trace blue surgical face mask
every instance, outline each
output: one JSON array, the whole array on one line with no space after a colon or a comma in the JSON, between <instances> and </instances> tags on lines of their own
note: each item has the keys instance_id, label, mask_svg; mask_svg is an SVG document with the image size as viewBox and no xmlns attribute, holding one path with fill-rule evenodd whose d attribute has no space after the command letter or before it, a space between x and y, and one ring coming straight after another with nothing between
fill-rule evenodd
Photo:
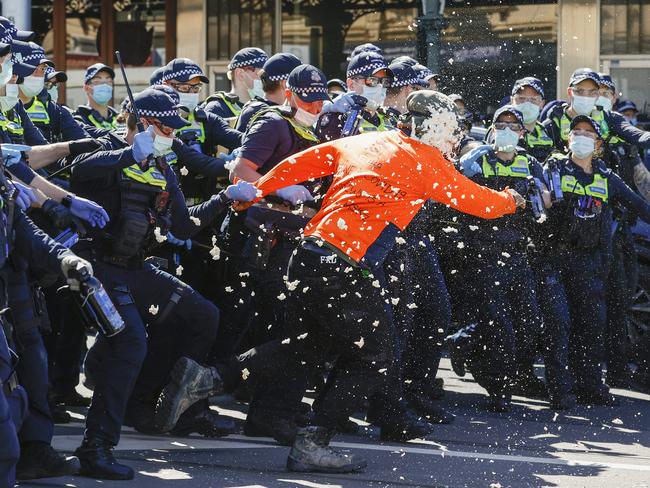
<instances>
[{"instance_id":1,"label":"blue surgical face mask","mask_svg":"<svg viewBox=\"0 0 650 488\"><path fill-rule=\"evenodd\" d=\"M30 98L40 94L44 87L44 77L40 76L28 76L24 78L23 84L19 85L20 89L25 96Z\"/></svg>"},{"instance_id":2,"label":"blue surgical face mask","mask_svg":"<svg viewBox=\"0 0 650 488\"><path fill-rule=\"evenodd\" d=\"M52 87L48 89L48 93L52 102L54 103L58 103L58 95L59 97L58 89L58 85L53 85Z\"/></svg>"},{"instance_id":3,"label":"blue surgical face mask","mask_svg":"<svg viewBox=\"0 0 650 488\"><path fill-rule=\"evenodd\" d=\"M5 88L6 92L6 96L0 96L0 109L2 112L6 112L10 110L18 103L19 99L18 94L19 92L18 85L14 84L7 84Z\"/></svg>"},{"instance_id":4,"label":"blue surgical face mask","mask_svg":"<svg viewBox=\"0 0 650 488\"><path fill-rule=\"evenodd\" d=\"M612 101L608 98L603 96L599 96L596 100L595 104L596 106L600 106L605 111L611 111L613 106Z\"/></svg>"},{"instance_id":5,"label":"blue surgical face mask","mask_svg":"<svg viewBox=\"0 0 650 488\"><path fill-rule=\"evenodd\" d=\"M638 122L638 121L637 117L625 117L626 119L631 125L636 126Z\"/></svg>"},{"instance_id":6,"label":"blue surgical face mask","mask_svg":"<svg viewBox=\"0 0 650 488\"><path fill-rule=\"evenodd\" d=\"M164 136L156 134L154 138L154 151L153 156L157 157L165 155L171 150L174 139Z\"/></svg>"},{"instance_id":7,"label":"blue surgical face mask","mask_svg":"<svg viewBox=\"0 0 650 488\"><path fill-rule=\"evenodd\" d=\"M113 87L108 84L101 84L93 86L92 94L92 98L97 104L102 105L107 105L110 100L111 100L113 92Z\"/></svg>"},{"instance_id":8,"label":"blue surgical face mask","mask_svg":"<svg viewBox=\"0 0 650 488\"><path fill-rule=\"evenodd\" d=\"M576 135L577 136L571 136L571 139L569 143L569 148L572 153L579 158L583 159L589 157L594 153L595 149L595 140L589 137Z\"/></svg>"},{"instance_id":9,"label":"blue surgical face mask","mask_svg":"<svg viewBox=\"0 0 650 488\"><path fill-rule=\"evenodd\" d=\"M580 115L590 115L595 107L596 97L585 97L581 96L573 95L571 104L576 113Z\"/></svg>"},{"instance_id":10,"label":"blue surgical face mask","mask_svg":"<svg viewBox=\"0 0 650 488\"><path fill-rule=\"evenodd\" d=\"M497 129L495 132L495 140L494 144L497 151L510 152L515 150L519 140L519 133L512 131L509 127L504 129Z\"/></svg>"},{"instance_id":11,"label":"blue surgical face mask","mask_svg":"<svg viewBox=\"0 0 650 488\"><path fill-rule=\"evenodd\" d=\"M184 93L178 92L179 98L179 105L187 108L189 112L193 112L198 104L199 100L199 93Z\"/></svg>"},{"instance_id":12,"label":"blue surgical face mask","mask_svg":"<svg viewBox=\"0 0 650 488\"><path fill-rule=\"evenodd\" d=\"M365 85L364 84L363 89L362 96L368 100L368 107L372 109L376 109L383 105L386 96L387 90L381 84L377 84L377 85L373 87Z\"/></svg>"},{"instance_id":13,"label":"blue surgical face mask","mask_svg":"<svg viewBox=\"0 0 650 488\"><path fill-rule=\"evenodd\" d=\"M2 64L1 66L0 79L0 87L5 86L9 81L13 75L13 64L11 60L11 56L8 56Z\"/></svg>"},{"instance_id":14,"label":"blue surgical face mask","mask_svg":"<svg viewBox=\"0 0 650 488\"><path fill-rule=\"evenodd\" d=\"M539 106L531 102L525 102L514 106L522 113L525 124L530 124L536 120L539 116L540 110Z\"/></svg>"}]
</instances>

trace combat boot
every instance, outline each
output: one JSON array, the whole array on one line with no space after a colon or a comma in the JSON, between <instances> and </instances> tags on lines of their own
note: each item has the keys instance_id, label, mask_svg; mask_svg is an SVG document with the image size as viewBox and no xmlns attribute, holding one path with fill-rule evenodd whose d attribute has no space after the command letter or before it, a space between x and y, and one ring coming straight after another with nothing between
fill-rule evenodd
<instances>
[{"instance_id":1,"label":"combat boot","mask_svg":"<svg viewBox=\"0 0 650 488\"><path fill-rule=\"evenodd\" d=\"M380 440L391 442L407 442L410 440L423 438L430 434L435 430L435 426L424 418L420 417L411 410L407 410L393 415L382 420L380 424Z\"/></svg>"},{"instance_id":2,"label":"combat boot","mask_svg":"<svg viewBox=\"0 0 650 488\"><path fill-rule=\"evenodd\" d=\"M178 360L172 369L170 376L170 382L165 386L158 399L155 416L155 425L163 432L169 432L176 424L181 415L192 405L198 401L213 395L219 395L223 393L223 382L216 368L201 366L190 358L184 357Z\"/></svg>"},{"instance_id":3,"label":"combat boot","mask_svg":"<svg viewBox=\"0 0 650 488\"><path fill-rule=\"evenodd\" d=\"M80 468L78 459L73 457L67 458L57 452L48 444L44 442L29 442L21 445L20 458L16 467L16 478L19 480L29 480L78 474Z\"/></svg>"},{"instance_id":4,"label":"combat boot","mask_svg":"<svg viewBox=\"0 0 650 488\"><path fill-rule=\"evenodd\" d=\"M81 474L85 476L97 479L118 480L131 480L134 476L134 471L130 467L118 463L114 457L111 450L113 446L109 443L103 440L95 438L84 438L81 445L74 453L79 459L81 467Z\"/></svg>"},{"instance_id":5,"label":"combat boot","mask_svg":"<svg viewBox=\"0 0 650 488\"><path fill-rule=\"evenodd\" d=\"M364 469L367 465L367 461L355 454L345 454L333 449L328 445L333 433L328 429L317 426L308 426L298 430L295 441L289 454L286 467L291 471L304 472L349 473Z\"/></svg>"},{"instance_id":6,"label":"combat boot","mask_svg":"<svg viewBox=\"0 0 650 488\"><path fill-rule=\"evenodd\" d=\"M251 437L271 437L277 441L279 445L290 446L294 443L299 427L293 418L284 418L276 415L272 416L259 417L249 414L244 425L244 435Z\"/></svg>"},{"instance_id":7,"label":"combat boot","mask_svg":"<svg viewBox=\"0 0 650 488\"><path fill-rule=\"evenodd\" d=\"M233 419L218 414L210 409L207 407L196 412L188 411L182 415L170 433L175 436L186 436L193 433L197 433L206 437L223 437L237 432L237 425Z\"/></svg>"}]
</instances>

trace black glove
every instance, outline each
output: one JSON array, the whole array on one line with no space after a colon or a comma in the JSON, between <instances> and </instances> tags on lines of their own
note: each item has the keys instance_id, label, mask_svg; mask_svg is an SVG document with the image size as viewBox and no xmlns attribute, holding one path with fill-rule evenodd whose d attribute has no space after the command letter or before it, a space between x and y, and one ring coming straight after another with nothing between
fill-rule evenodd
<instances>
[{"instance_id":1,"label":"black glove","mask_svg":"<svg viewBox=\"0 0 650 488\"><path fill-rule=\"evenodd\" d=\"M72 214L69 208L49 198L42 204L42 209L53 225L57 228L61 230L69 228L72 224Z\"/></svg>"},{"instance_id":2,"label":"black glove","mask_svg":"<svg viewBox=\"0 0 650 488\"><path fill-rule=\"evenodd\" d=\"M91 138L86 138L75 141L70 141L69 146L70 156L75 157L81 154L92 152L102 147L102 144L95 139Z\"/></svg>"}]
</instances>

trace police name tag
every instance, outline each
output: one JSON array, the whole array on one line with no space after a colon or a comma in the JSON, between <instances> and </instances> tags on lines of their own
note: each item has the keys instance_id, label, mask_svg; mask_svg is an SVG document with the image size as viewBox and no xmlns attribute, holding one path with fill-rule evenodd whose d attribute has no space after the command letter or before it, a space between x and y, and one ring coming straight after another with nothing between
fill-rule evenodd
<instances>
[{"instance_id":1,"label":"police name tag","mask_svg":"<svg viewBox=\"0 0 650 488\"><path fill-rule=\"evenodd\" d=\"M328 256L320 256L320 263L323 264L337 264L337 256L335 255L330 255Z\"/></svg>"}]
</instances>

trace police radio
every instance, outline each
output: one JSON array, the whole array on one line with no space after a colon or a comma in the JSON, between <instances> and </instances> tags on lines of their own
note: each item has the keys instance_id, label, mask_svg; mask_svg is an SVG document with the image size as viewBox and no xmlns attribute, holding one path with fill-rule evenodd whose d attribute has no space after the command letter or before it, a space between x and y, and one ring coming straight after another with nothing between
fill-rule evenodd
<instances>
[{"instance_id":1,"label":"police radio","mask_svg":"<svg viewBox=\"0 0 650 488\"><path fill-rule=\"evenodd\" d=\"M79 292L73 292L74 298L80 308L82 317L85 323L96 329L106 337L112 337L123 331L126 325L100 281L96 278L90 275L86 269L76 270L77 278L80 282L80 288Z\"/></svg>"},{"instance_id":2,"label":"police radio","mask_svg":"<svg viewBox=\"0 0 650 488\"><path fill-rule=\"evenodd\" d=\"M548 172L547 170L549 185L554 197L554 201L559 201L563 200L563 192L561 186L561 177L559 169L555 162L549 162L548 165Z\"/></svg>"},{"instance_id":3,"label":"police radio","mask_svg":"<svg viewBox=\"0 0 650 488\"><path fill-rule=\"evenodd\" d=\"M342 137L346 137L357 134L358 130L361 120L361 115L364 108L358 105L354 105L348 113L347 119L342 129L341 133Z\"/></svg>"},{"instance_id":4,"label":"police radio","mask_svg":"<svg viewBox=\"0 0 650 488\"><path fill-rule=\"evenodd\" d=\"M530 199L533 214L537 222L543 222L546 218L546 211L545 209L541 191L534 178L530 174L527 178L528 190L528 195Z\"/></svg>"}]
</instances>

